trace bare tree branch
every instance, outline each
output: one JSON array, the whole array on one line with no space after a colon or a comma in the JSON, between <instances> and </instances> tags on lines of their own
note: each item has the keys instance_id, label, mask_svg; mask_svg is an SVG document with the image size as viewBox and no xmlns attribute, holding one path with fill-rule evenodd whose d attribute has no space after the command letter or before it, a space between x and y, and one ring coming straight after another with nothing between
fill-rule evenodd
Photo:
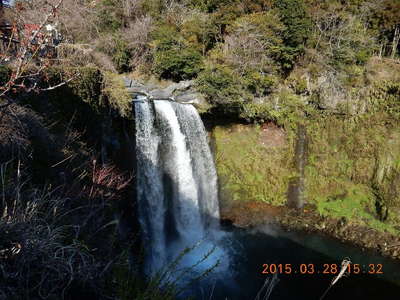
<instances>
[{"instance_id":1,"label":"bare tree branch","mask_svg":"<svg viewBox=\"0 0 400 300\"><path fill-rule=\"evenodd\" d=\"M10 26L11 30L10 35L6 36L2 35L1 39L8 42L8 46L5 51L11 53L11 44L15 44L14 39L18 44L16 52L9 55L3 54L0 58L0 60L4 61L15 58L15 62L9 80L2 86L0 86L0 99L6 99L5 103L0 105L0 109L4 108L16 101L9 95L11 91L17 92L46 91L53 90L68 83L80 74L76 74L67 80L46 88L39 87L40 78L49 66L48 62L42 55L41 51L49 48L56 49L56 47L48 44L48 29L44 29L58 15L58 11L65 0L57 0L56 4L52 4L47 0L45 4L49 6L46 10L47 12L41 21L36 25L30 25L33 27L28 29L27 17L19 14L18 8L11 7L15 14L14 26ZM28 69L32 66L34 67L32 71ZM33 65L34 59L36 66Z\"/></svg>"}]
</instances>

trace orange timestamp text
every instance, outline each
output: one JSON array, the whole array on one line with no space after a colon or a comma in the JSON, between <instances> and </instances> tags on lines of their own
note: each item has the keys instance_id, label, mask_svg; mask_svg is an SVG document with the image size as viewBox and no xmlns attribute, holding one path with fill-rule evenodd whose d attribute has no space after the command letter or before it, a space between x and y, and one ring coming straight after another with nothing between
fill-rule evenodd
<instances>
[{"instance_id":1,"label":"orange timestamp text","mask_svg":"<svg viewBox=\"0 0 400 300\"><path fill-rule=\"evenodd\" d=\"M297 265L291 264L263 264L262 267L261 274L307 274L311 275L314 274L339 274L342 269L342 265L333 263L331 264L326 263L326 264L319 265L311 263L305 263ZM352 274L383 274L383 265L378 263L379 264L369 264L365 265L359 264L348 264L346 267L346 272Z\"/></svg>"}]
</instances>

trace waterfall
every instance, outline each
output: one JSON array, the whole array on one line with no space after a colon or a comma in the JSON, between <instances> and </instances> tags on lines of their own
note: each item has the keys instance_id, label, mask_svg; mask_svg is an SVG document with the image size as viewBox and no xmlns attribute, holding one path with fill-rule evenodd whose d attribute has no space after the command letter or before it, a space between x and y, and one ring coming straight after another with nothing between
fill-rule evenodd
<instances>
[{"instance_id":1,"label":"waterfall","mask_svg":"<svg viewBox=\"0 0 400 300\"><path fill-rule=\"evenodd\" d=\"M148 259L150 264L153 268L157 268L161 267L165 260L165 246L166 248L165 236L164 219L166 208L163 198L163 194L162 171L159 167L159 157L160 137L154 126L155 120L153 109L148 102L139 103L135 104L137 162L137 170L136 174L138 204L141 225L144 235L149 242L149 247L151 255Z\"/></svg>"},{"instance_id":2,"label":"waterfall","mask_svg":"<svg viewBox=\"0 0 400 300\"><path fill-rule=\"evenodd\" d=\"M135 102L137 172L137 197L139 209L139 215L147 250L147 269L150 273L158 270L179 251L176 246L184 247L193 245L206 237L211 229L215 229L218 223L219 211L217 192L217 178L213 158L207 140L207 135L203 124L195 108L191 105L159 100L151 102L147 101Z\"/></svg>"}]
</instances>

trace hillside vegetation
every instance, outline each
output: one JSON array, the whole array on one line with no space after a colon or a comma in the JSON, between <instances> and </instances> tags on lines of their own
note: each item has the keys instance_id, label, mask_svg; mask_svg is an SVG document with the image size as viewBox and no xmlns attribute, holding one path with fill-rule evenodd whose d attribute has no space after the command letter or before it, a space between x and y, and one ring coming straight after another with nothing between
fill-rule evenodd
<instances>
[{"instance_id":1,"label":"hillside vegetation","mask_svg":"<svg viewBox=\"0 0 400 300\"><path fill-rule=\"evenodd\" d=\"M131 158L132 108L122 77L126 76L158 87L185 80L193 80L196 90L203 94L208 104L203 116L211 128L221 189L221 203L230 202L266 203L279 209L287 203L289 184L301 176L305 178L303 194L306 204L299 212L311 212L327 224L357 224L379 239L381 232L399 239L400 225L400 0L96 0L64 0L53 17L63 38L57 49L56 60L25 56L27 67L11 85L19 59L0 54L0 94L0 127L0 271L0 299L74 299L84 292L87 299L172 299L176 291L162 277L168 270L148 282L130 269L128 249L133 249L140 265L143 255L140 241L128 230L117 226L116 215L122 218L132 212ZM48 3L59 2L50 0L19 0L12 9L27 24L41 24ZM300 124L307 130L307 156L304 173L300 174L295 161L297 130ZM61 82L67 84L36 95L37 87L57 86ZM393 257L400 257L397 241L390 250ZM138 226L131 215L128 224L137 232ZM7 10L3 17L12 19L12 14ZM373 240L371 248L380 246Z\"/></svg>"},{"instance_id":2,"label":"hillside vegetation","mask_svg":"<svg viewBox=\"0 0 400 300\"><path fill-rule=\"evenodd\" d=\"M283 122L307 113L311 109L333 109L341 112L345 109L355 113L365 110L365 97L371 84L378 80L397 80L399 75L391 76L392 67L399 55L399 34L400 4L398 0L361 0L339 1L301 0L248 0L244 1L232 0L217 1L201 0L166 1L162 0L108 0L92 2L65 0L60 18L66 40L60 47L60 54L68 64L79 65L94 64L103 69L131 74L136 77L178 81L195 78L199 89L216 109L250 121L269 120ZM31 11L27 13L34 23L36 16L33 12L41 0L34 0L22 5L30 5Z\"/></svg>"},{"instance_id":3,"label":"hillside vegetation","mask_svg":"<svg viewBox=\"0 0 400 300\"><path fill-rule=\"evenodd\" d=\"M257 131L247 132L245 139L240 132L227 133L221 128L214 132L218 147L217 160L224 191L233 199L257 200L281 206L286 200L288 183L298 176L293 161L297 125L302 124L308 128L309 149L304 190L307 202L315 205L315 209L320 215L357 220L380 229L395 232L399 222L397 213L400 203L396 189L400 170L397 142L400 113L400 65L399 61L400 17L400 0L361 0L339 1L303 0L183 0L179 1L151 0L108 0L91 2L64 0L59 19L65 40L59 47L60 67L79 68L89 66L100 71L92 80L102 81L103 90L102 97L83 94L82 99L99 110L106 103L124 117L130 117L129 96L123 90L123 83L117 73L163 85L168 81L194 80L197 90L203 94L210 105L206 115L223 124L226 119L257 124L272 122L284 130L286 141L280 149L266 149L259 141ZM28 9L23 13L33 23L37 21L41 0L18 3Z\"/></svg>"}]
</instances>

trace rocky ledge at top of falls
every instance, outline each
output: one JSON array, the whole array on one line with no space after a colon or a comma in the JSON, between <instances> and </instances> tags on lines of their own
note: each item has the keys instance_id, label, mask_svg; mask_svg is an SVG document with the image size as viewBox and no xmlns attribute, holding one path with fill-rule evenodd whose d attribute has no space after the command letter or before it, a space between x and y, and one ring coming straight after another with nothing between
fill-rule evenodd
<instances>
[{"instance_id":1,"label":"rocky ledge at top of falls","mask_svg":"<svg viewBox=\"0 0 400 300\"><path fill-rule=\"evenodd\" d=\"M150 100L169 100L174 101L180 103L188 104L192 104L198 108L206 108L208 104L203 95L199 93L195 90L193 81L182 81L178 83L172 83L164 88L151 84L147 84L125 77L124 79L125 85L128 91L134 96L146 96Z\"/></svg>"}]
</instances>

